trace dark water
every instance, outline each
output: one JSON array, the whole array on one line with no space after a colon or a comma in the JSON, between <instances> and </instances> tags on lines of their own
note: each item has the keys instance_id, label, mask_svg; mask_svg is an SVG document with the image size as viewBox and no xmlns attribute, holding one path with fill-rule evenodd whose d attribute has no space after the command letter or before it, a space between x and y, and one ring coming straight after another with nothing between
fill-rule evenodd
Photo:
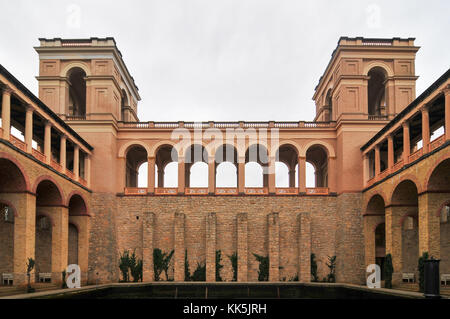
<instances>
[{"instance_id":1,"label":"dark water","mask_svg":"<svg viewBox=\"0 0 450 319\"><path fill-rule=\"evenodd\" d=\"M161 298L196 299L212 299L229 298L233 299L246 298L262 299L267 298L296 299L397 299L402 297L364 290L343 287L298 285L235 285L181 285L153 285L99 288L94 290L77 292L70 292L63 294L42 297L40 298L61 299L157 299Z\"/></svg>"}]
</instances>

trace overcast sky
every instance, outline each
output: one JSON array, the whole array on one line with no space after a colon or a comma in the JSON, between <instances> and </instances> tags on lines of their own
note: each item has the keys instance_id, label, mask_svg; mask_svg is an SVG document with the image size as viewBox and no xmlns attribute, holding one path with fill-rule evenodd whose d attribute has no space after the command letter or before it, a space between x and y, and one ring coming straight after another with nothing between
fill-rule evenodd
<instances>
[{"instance_id":1,"label":"overcast sky","mask_svg":"<svg viewBox=\"0 0 450 319\"><path fill-rule=\"evenodd\" d=\"M282 0L216 0L100 1L0 0L2 16L0 23L2 37L0 47L0 62L32 91L37 95L38 56L32 47L39 45L38 37L54 38L104 37L113 36L139 89L142 99L139 105L139 116L142 121L183 120L187 121L200 120L232 121L238 120L312 120L314 116L314 105L311 99L315 87L327 64L340 36L389 37L416 37L416 45L421 46L416 58L417 96L449 68L450 1L304 1Z\"/></svg>"}]
</instances>

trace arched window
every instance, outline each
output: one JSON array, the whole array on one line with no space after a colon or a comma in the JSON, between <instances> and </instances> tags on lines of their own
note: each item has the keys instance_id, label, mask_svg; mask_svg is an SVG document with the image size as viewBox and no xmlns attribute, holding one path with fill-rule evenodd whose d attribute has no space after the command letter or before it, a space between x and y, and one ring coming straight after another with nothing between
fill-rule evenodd
<instances>
[{"instance_id":1,"label":"arched window","mask_svg":"<svg viewBox=\"0 0 450 319\"><path fill-rule=\"evenodd\" d=\"M314 187L328 187L328 156L326 150L320 145L313 145L307 150L306 155L307 167L306 165L307 174L310 173L311 171L311 165L314 169ZM307 183L311 178L307 175ZM308 168L308 163L311 164Z\"/></svg>"},{"instance_id":2,"label":"arched window","mask_svg":"<svg viewBox=\"0 0 450 319\"><path fill-rule=\"evenodd\" d=\"M208 154L206 150L203 146L198 144L194 144L189 147L186 152L185 161L185 181L186 187L208 187Z\"/></svg>"},{"instance_id":3,"label":"arched window","mask_svg":"<svg viewBox=\"0 0 450 319\"><path fill-rule=\"evenodd\" d=\"M131 120L127 117L127 113L126 111L128 107L129 109L129 103L126 92L122 88L121 97L121 120L127 122Z\"/></svg>"},{"instance_id":4,"label":"arched window","mask_svg":"<svg viewBox=\"0 0 450 319\"><path fill-rule=\"evenodd\" d=\"M298 153L296 149L291 145L286 144L281 146L276 152L275 165L275 179L276 187L298 187L297 164L298 166Z\"/></svg>"},{"instance_id":5,"label":"arched window","mask_svg":"<svg viewBox=\"0 0 450 319\"><path fill-rule=\"evenodd\" d=\"M386 109L385 88L386 74L385 70L379 67L376 67L371 69L368 73L369 78L368 85L368 114L378 116L382 115L386 115Z\"/></svg>"},{"instance_id":6,"label":"arched window","mask_svg":"<svg viewBox=\"0 0 450 319\"><path fill-rule=\"evenodd\" d=\"M82 117L86 116L86 80L85 82L86 73L80 68L76 67L71 69L68 73L69 89L69 103L68 107L67 112L69 116Z\"/></svg>"},{"instance_id":7,"label":"arched window","mask_svg":"<svg viewBox=\"0 0 450 319\"><path fill-rule=\"evenodd\" d=\"M175 148L171 145L166 144L159 147L156 153L155 166L155 185L160 188L167 187L178 187L178 154Z\"/></svg>"},{"instance_id":8,"label":"arched window","mask_svg":"<svg viewBox=\"0 0 450 319\"><path fill-rule=\"evenodd\" d=\"M332 121L333 117L333 112L332 97L332 93L331 89L329 89L326 95L325 104L326 111L325 116L325 121Z\"/></svg>"},{"instance_id":9,"label":"arched window","mask_svg":"<svg viewBox=\"0 0 450 319\"><path fill-rule=\"evenodd\" d=\"M249 147L246 152L245 161L245 187L268 187L268 163L269 165L267 149L263 145L255 144Z\"/></svg>"},{"instance_id":10,"label":"arched window","mask_svg":"<svg viewBox=\"0 0 450 319\"><path fill-rule=\"evenodd\" d=\"M226 144L219 147L215 154L215 163L216 177L215 181L216 183L216 187L237 187L238 182L237 165L237 152L235 148L230 144Z\"/></svg>"},{"instance_id":11,"label":"arched window","mask_svg":"<svg viewBox=\"0 0 450 319\"><path fill-rule=\"evenodd\" d=\"M141 181L143 185L139 185L139 178L140 168L143 164L148 162L148 157L145 148L139 145L133 145L128 151L126 157L126 187L147 187L147 179L145 174Z\"/></svg>"}]
</instances>

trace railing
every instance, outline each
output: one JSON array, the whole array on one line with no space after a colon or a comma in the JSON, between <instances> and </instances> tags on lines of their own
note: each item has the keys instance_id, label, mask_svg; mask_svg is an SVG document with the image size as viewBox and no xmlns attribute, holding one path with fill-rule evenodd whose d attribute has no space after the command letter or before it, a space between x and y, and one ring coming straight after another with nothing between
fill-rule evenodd
<instances>
[{"instance_id":1,"label":"railing","mask_svg":"<svg viewBox=\"0 0 450 319\"><path fill-rule=\"evenodd\" d=\"M228 188L222 187L220 188L216 188L215 193L217 195L238 195L238 188Z\"/></svg>"},{"instance_id":2,"label":"railing","mask_svg":"<svg viewBox=\"0 0 450 319\"><path fill-rule=\"evenodd\" d=\"M368 115L368 120L388 120L388 116L384 115Z\"/></svg>"},{"instance_id":3,"label":"railing","mask_svg":"<svg viewBox=\"0 0 450 319\"><path fill-rule=\"evenodd\" d=\"M413 162L419 158L423 155L423 148L422 148L418 150L410 155L409 154L408 161L409 163Z\"/></svg>"},{"instance_id":4,"label":"railing","mask_svg":"<svg viewBox=\"0 0 450 319\"><path fill-rule=\"evenodd\" d=\"M71 179L74 180L75 178L75 177L72 171L68 169L66 169L65 174L67 176Z\"/></svg>"},{"instance_id":5,"label":"railing","mask_svg":"<svg viewBox=\"0 0 450 319\"><path fill-rule=\"evenodd\" d=\"M328 195L329 193L329 188L325 187L317 187L313 188L306 188L306 194L309 195Z\"/></svg>"},{"instance_id":6,"label":"railing","mask_svg":"<svg viewBox=\"0 0 450 319\"><path fill-rule=\"evenodd\" d=\"M286 188L276 188L275 192L276 192L277 195L297 195L298 193L298 188L296 187L288 187Z\"/></svg>"},{"instance_id":7,"label":"railing","mask_svg":"<svg viewBox=\"0 0 450 319\"><path fill-rule=\"evenodd\" d=\"M384 170L379 174L378 179L380 179L380 180L386 177L389 173L389 169L386 169Z\"/></svg>"},{"instance_id":8,"label":"railing","mask_svg":"<svg viewBox=\"0 0 450 319\"><path fill-rule=\"evenodd\" d=\"M75 120L86 120L86 115L75 115L67 114L66 116L66 120L68 121Z\"/></svg>"},{"instance_id":9,"label":"railing","mask_svg":"<svg viewBox=\"0 0 450 319\"><path fill-rule=\"evenodd\" d=\"M55 170L60 172L61 170L62 172L62 166L58 163L52 159L50 162L50 166L55 169Z\"/></svg>"},{"instance_id":10,"label":"railing","mask_svg":"<svg viewBox=\"0 0 450 319\"><path fill-rule=\"evenodd\" d=\"M184 122L184 127L189 128L206 128L210 127L209 122Z\"/></svg>"},{"instance_id":11,"label":"railing","mask_svg":"<svg viewBox=\"0 0 450 319\"><path fill-rule=\"evenodd\" d=\"M403 159L400 160L396 163L394 165L392 169L392 172L396 172L397 171L402 167L403 167Z\"/></svg>"},{"instance_id":12,"label":"railing","mask_svg":"<svg viewBox=\"0 0 450 319\"><path fill-rule=\"evenodd\" d=\"M363 39L362 42L363 45L368 46L392 46L392 40L376 39L373 40L369 39Z\"/></svg>"},{"instance_id":13,"label":"railing","mask_svg":"<svg viewBox=\"0 0 450 319\"><path fill-rule=\"evenodd\" d=\"M445 140L445 135L443 135L432 141L429 145L429 150L430 152L436 149L442 145L444 144Z\"/></svg>"},{"instance_id":14,"label":"railing","mask_svg":"<svg viewBox=\"0 0 450 319\"><path fill-rule=\"evenodd\" d=\"M208 188L192 188L189 187L185 188L185 195L208 195Z\"/></svg>"},{"instance_id":15,"label":"railing","mask_svg":"<svg viewBox=\"0 0 450 319\"><path fill-rule=\"evenodd\" d=\"M180 122L120 122L119 127L143 129L151 128L160 129L174 129L180 127L191 128L199 128L203 129L211 127L220 129L227 128L237 128L242 126L244 128L267 128L271 127L269 122ZM286 122L273 122L273 128L327 128L336 126L336 122L307 122L303 121L297 122L290 121Z\"/></svg>"},{"instance_id":16,"label":"railing","mask_svg":"<svg viewBox=\"0 0 450 319\"><path fill-rule=\"evenodd\" d=\"M178 193L178 188L171 188L157 187L159 188L155 188L155 195L177 195Z\"/></svg>"},{"instance_id":17,"label":"railing","mask_svg":"<svg viewBox=\"0 0 450 319\"><path fill-rule=\"evenodd\" d=\"M369 178L369 180L367 182L367 186L368 186L372 185L375 181L376 180L375 177L376 176Z\"/></svg>"},{"instance_id":18,"label":"railing","mask_svg":"<svg viewBox=\"0 0 450 319\"><path fill-rule=\"evenodd\" d=\"M175 128L179 127L179 123L177 122L154 122L154 127L157 128Z\"/></svg>"},{"instance_id":19,"label":"railing","mask_svg":"<svg viewBox=\"0 0 450 319\"><path fill-rule=\"evenodd\" d=\"M146 195L148 190L146 189L148 188L136 187L126 187L124 191L124 194L127 195Z\"/></svg>"},{"instance_id":20,"label":"railing","mask_svg":"<svg viewBox=\"0 0 450 319\"><path fill-rule=\"evenodd\" d=\"M247 195L267 195L268 193L268 188L266 187L261 187L259 188L246 188L244 189L244 193Z\"/></svg>"},{"instance_id":21,"label":"railing","mask_svg":"<svg viewBox=\"0 0 450 319\"><path fill-rule=\"evenodd\" d=\"M32 155L37 159L42 162L45 162L46 158L46 156L42 153L37 150L33 149L32 150Z\"/></svg>"},{"instance_id":22,"label":"railing","mask_svg":"<svg viewBox=\"0 0 450 319\"><path fill-rule=\"evenodd\" d=\"M81 184L86 187L87 187L87 182L84 178L80 177L79 180L80 184Z\"/></svg>"},{"instance_id":23,"label":"railing","mask_svg":"<svg viewBox=\"0 0 450 319\"><path fill-rule=\"evenodd\" d=\"M295 128L299 127L299 122L275 122L274 125L275 128Z\"/></svg>"},{"instance_id":24,"label":"railing","mask_svg":"<svg viewBox=\"0 0 450 319\"><path fill-rule=\"evenodd\" d=\"M22 150L22 151L26 151L26 143L25 143L14 136L12 135L10 135L10 140L11 144L12 144L16 147Z\"/></svg>"}]
</instances>

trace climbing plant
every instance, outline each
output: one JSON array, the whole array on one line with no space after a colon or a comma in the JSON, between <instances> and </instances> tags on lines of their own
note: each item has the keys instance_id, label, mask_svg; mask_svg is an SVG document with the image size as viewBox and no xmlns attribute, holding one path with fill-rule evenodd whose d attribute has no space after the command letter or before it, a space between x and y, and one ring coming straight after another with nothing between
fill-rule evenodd
<instances>
[{"instance_id":1,"label":"climbing plant","mask_svg":"<svg viewBox=\"0 0 450 319\"><path fill-rule=\"evenodd\" d=\"M169 253L163 253L161 249L157 248L155 248L153 252L154 270L155 281L159 281L161 278L161 273L164 272L166 277L166 280L169 281L168 272L170 262L174 253L174 249Z\"/></svg>"},{"instance_id":2,"label":"climbing plant","mask_svg":"<svg viewBox=\"0 0 450 319\"><path fill-rule=\"evenodd\" d=\"M220 271L223 267L223 265L221 263L221 250L216 250L215 267L215 279L217 282L221 282L222 280L221 276L220 275Z\"/></svg>"},{"instance_id":3,"label":"climbing plant","mask_svg":"<svg viewBox=\"0 0 450 319\"><path fill-rule=\"evenodd\" d=\"M233 274L233 278L232 281L237 281L238 262L237 253L237 252L233 252L233 254L228 256L228 257L230 260L232 267Z\"/></svg>"},{"instance_id":4,"label":"climbing plant","mask_svg":"<svg viewBox=\"0 0 450 319\"><path fill-rule=\"evenodd\" d=\"M310 260L311 268L311 280L314 282L318 282L319 280L317 273L317 266L316 257L314 253L311 253L311 262Z\"/></svg>"},{"instance_id":5,"label":"climbing plant","mask_svg":"<svg viewBox=\"0 0 450 319\"><path fill-rule=\"evenodd\" d=\"M392 256L390 253L386 255L385 260L384 266L385 280L385 288L391 289L392 287L392 275L394 271L392 261Z\"/></svg>"},{"instance_id":6,"label":"climbing plant","mask_svg":"<svg viewBox=\"0 0 450 319\"><path fill-rule=\"evenodd\" d=\"M189 264L188 260L187 249L185 251L185 255L184 272L184 280L187 281L191 281L191 277L190 273Z\"/></svg>"},{"instance_id":7,"label":"climbing plant","mask_svg":"<svg viewBox=\"0 0 450 319\"><path fill-rule=\"evenodd\" d=\"M206 281L206 263L204 262L202 263L197 263L197 267L192 276L192 281Z\"/></svg>"},{"instance_id":8,"label":"climbing plant","mask_svg":"<svg viewBox=\"0 0 450 319\"><path fill-rule=\"evenodd\" d=\"M424 292L424 275L425 261L429 259L429 255L428 252L424 252L420 258L419 256L418 262L419 280L419 288L420 292Z\"/></svg>"},{"instance_id":9,"label":"climbing plant","mask_svg":"<svg viewBox=\"0 0 450 319\"><path fill-rule=\"evenodd\" d=\"M261 256L257 254L253 253L256 259L259 263L258 277L258 281L268 281L269 279L269 256Z\"/></svg>"},{"instance_id":10,"label":"climbing plant","mask_svg":"<svg viewBox=\"0 0 450 319\"><path fill-rule=\"evenodd\" d=\"M124 250L122 254L120 255L119 260L119 268L122 274L122 281L124 282L128 282L129 280L129 265L130 259L129 252L128 250Z\"/></svg>"},{"instance_id":11,"label":"climbing plant","mask_svg":"<svg viewBox=\"0 0 450 319\"><path fill-rule=\"evenodd\" d=\"M332 282L332 283L336 282L335 270L336 266L336 256L328 256L328 261L326 264L329 269L329 272L326 279L327 282Z\"/></svg>"},{"instance_id":12,"label":"climbing plant","mask_svg":"<svg viewBox=\"0 0 450 319\"><path fill-rule=\"evenodd\" d=\"M120 256L119 261L119 268L122 274L122 282L130 282L130 274L133 279L133 283L134 282L142 281L143 264L142 259L138 259L134 249L130 256L129 250L125 250Z\"/></svg>"}]
</instances>

